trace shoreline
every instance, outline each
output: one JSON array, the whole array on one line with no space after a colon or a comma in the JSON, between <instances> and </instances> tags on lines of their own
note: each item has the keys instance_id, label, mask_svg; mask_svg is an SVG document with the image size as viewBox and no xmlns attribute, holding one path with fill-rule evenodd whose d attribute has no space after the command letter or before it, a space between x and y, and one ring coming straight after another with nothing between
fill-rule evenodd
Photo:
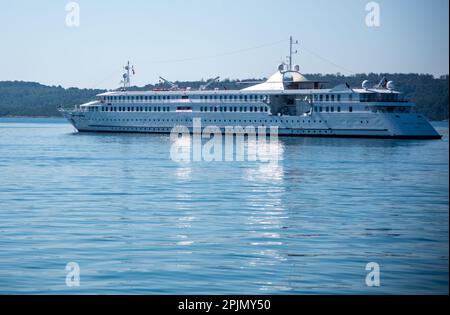
<instances>
[{"instance_id":1,"label":"shoreline","mask_svg":"<svg viewBox=\"0 0 450 315\"><path fill-rule=\"evenodd\" d=\"M18 116L10 115L12 116L6 115L8 116L0 116L0 120L2 118L65 118L62 116Z\"/></svg>"}]
</instances>

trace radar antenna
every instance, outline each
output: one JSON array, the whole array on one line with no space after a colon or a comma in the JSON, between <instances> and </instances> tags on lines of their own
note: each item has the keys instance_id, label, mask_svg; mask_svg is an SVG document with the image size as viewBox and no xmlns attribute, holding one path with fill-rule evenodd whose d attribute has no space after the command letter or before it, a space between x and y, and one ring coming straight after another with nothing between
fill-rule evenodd
<instances>
[{"instance_id":1,"label":"radar antenna","mask_svg":"<svg viewBox=\"0 0 450 315\"><path fill-rule=\"evenodd\" d=\"M128 89L130 86L130 69L132 73L132 75L135 75L135 72L133 64L130 68L130 62L128 61L126 65L122 68L127 72L123 73L121 83L123 86L124 90Z\"/></svg>"}]
</instances>

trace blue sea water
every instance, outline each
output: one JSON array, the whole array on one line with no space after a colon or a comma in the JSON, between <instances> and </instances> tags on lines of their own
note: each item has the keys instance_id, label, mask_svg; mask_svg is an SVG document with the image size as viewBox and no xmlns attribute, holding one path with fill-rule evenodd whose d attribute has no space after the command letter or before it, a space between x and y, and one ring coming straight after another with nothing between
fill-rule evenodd
<instances>
[{"instance_id":1,"label":"blue sea water","mask_svg":"<svg viewBox=\"0 0 450 315\"><path fill-rule=\"evenodd\" d=\"M448 123L435 123L436 129L445 136L442 140L419 141L411 140L290 138L279 138L280 159L277 164L260 161L206 162L175 162L170 157L171 139L166 135L74 133L73 128L62 119L4 119L0 120L0 293L49 294L373 294L448 294L449 158ZM369 261L380 265L380 287L368 287L365 281ZM66 285L66 264L74 262L80 267L80 284L74 287Z\"/></svg>"}]
</instances>

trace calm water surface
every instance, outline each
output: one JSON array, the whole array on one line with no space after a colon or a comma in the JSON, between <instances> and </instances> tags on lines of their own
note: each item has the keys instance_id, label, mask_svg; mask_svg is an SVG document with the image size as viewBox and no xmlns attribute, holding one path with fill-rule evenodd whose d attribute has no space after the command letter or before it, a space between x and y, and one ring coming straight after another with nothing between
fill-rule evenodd
<instances>
[{"instance_id":1,"label":"calm water surface","mask_svg":"<svg viewBox=\"0 0 450 315\"><path fill-rule=\"evenodd\" d=\"M170 159L171 139L166 135L74 133L70 125L59 119L0 119L0 293L27 293L220 294L308 294L312 293L335 294L431 294L448 294L448 205L449 201L448 170L448 123L435 124L445 139L432 141L298 138L281 138L279 142L280 160L277 165L264 162L176 162ZM381 287L368 287L365 283L367 262L377 262L381 269ZM80 287L66 287L66 265L69 261L78 263L81 271Z\"/></svg>"}]
</instances>

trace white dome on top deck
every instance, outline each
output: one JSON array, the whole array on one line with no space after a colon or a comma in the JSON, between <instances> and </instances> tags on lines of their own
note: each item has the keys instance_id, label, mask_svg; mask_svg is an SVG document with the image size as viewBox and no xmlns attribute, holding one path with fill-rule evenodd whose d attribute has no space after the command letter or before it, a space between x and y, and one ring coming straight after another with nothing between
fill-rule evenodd
<instances>
[{"instance_id":1,"label":"white dome on top deck","mask_svg":"<svg viewBox=\"0 0 450 315\"><path fill-rule=\"evenodd\" d=\"M286 85L298 83L303 82L311 82L304 76L300 72L293 70L289 70L285 71L281 70L278 70L264 82L256 85L245 88L243 90L251 91L274 90L276 91L281 90L286 90Z\"/></svg>"}]
</instances>

